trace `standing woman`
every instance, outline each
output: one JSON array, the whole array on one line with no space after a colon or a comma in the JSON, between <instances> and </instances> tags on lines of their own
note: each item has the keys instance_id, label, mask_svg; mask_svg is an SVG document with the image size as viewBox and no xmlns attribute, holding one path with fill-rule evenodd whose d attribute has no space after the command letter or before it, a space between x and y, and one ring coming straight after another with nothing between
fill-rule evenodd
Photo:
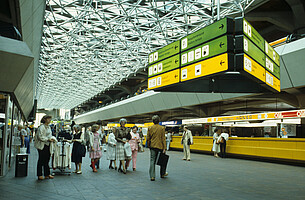
<instances>
[{"instance_id":1,"label":"standing woman","mask_svg":"<svg viewBox=\"0 0 305 200\"><path fill-rule=\"evenodd\" d=\"M49 125L51 121L51 116L45 115L41 120L42 125L40 125L35 136L35 141L34 145L38 152L37 172L38 180L42 180L48 178L53 179L54 177L50 175L49 160L50 162L50 142L54 142L56 140L52 138L52 133L51 129ZM44 175L45 177L42 176L42 167L44 170Z\"/></svg>"},{"instance_id":2,"label":"standing woman","mask_svg":"<svg viewBox=\"0 0 305 200\"><path fill-rule=\"evenodd\" d=\"M193 144L193 139L191 131L189 130L187 126L184 126L184 131L182 137L181 144L183 144L183 149L184 155L183 160L191 161L190 160L190 145Z\"/></svg>"},{"instance_id":3,"label":"standing woman","mask_svg":"<svg viewBox=\"0 0 305 200\"><path fill-rule=\"evenodd\" d=\"M100 145L101 143L101 136L98 131L99 129L99 125L95 124L92 127L92 133L93 133L90 138L90 145L91 149L90 153L91 163L90 167L93 169L93 172L97 172L95 165L99 160L102 156L102 153Z\"/></svg>"},{"instance_id":4,"label":"standing woman","mask_svg":"<svg viewBox=\"0 0 305 200\"><path fill-rule=\"evenodd\" d=\"M74 132L73 138L72 140L73 144L72 153L72 162L76 163L75 164L76 169L74 172L78 174L82 174L81 168L82 162L82 157L86 156L85 155L85 151L84 140L84 135L81 131L81 127L79 125L75 125L73 126Z\"/></svg>"},{"instance_id":5,"label":"standing woman","mask_svg":"<svg viewBox=\"0 0 305 200\"><path fill-rule=\"evenodd\" d=\"M131 147L132 153L132 157L133 171L136 171L136 163L138 150L140 139L140 137L138 133L137 134L138 128L137 126L133 126L132 129L131 136L131 140L130 138L129 143ZM129 166L130 160L128 160L126 166L126 170Z\"/></svg>"},{"instance_id":6,"label":"standing woman","mask_svg":"<svg viewBox=\"0 0 305 200\"><path fill-rule=\"evenodd\" d=\"M127 120L123 118L119 121L120 125L121 126L116 129L114 129L115 131L115 139L117 140L116 153L117 160L119 160L119 166L118 171L123 173L126 174L126 170L124 162L126 159L127 161L131 159L131 157L127 157L125 153L124 146L124 144L130 140L131 138L130 132L128 128L125 127ZM123 167L123 170L120 168Z\"/></svg>"},{"instance_id":7,"label":"standing woman","mask_svg":"<svg viewBox=\"0 0 305 200\"><path fill-rule=\"evenodd\" d=\"M213 146L212 150L214 153L214 157L219 157L218 154L220 151L220 145L217 141L219 137L219 136L221 133L221 129L217 128L214 130L213 141Z\"/></svg>"},{"instance_id":8,"label":"standing woman","mask_svg":"<svg viewBox=\"0 0 305 200\"><path fill-rule=\"evenodd\" d=\"M109 169L117 169L116 162L116 146L117 142L115 138L115 134L114 136L113 132L110 132L109 136L108 137L108 145L107 152L108 156L107 159L110 160ZM112 163L113 161L114 163L114 168L113 168Z\"/></svg>"}]
</instances>

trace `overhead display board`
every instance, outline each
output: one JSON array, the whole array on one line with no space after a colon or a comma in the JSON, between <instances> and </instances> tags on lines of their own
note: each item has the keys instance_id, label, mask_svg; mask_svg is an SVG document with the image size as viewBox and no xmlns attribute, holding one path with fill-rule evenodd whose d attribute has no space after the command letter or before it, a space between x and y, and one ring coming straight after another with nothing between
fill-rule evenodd
<instances>
[{"instance_id":1,"label":"overhead display board","mask_svg":"<svg viewBox=\"0 0 305 200\"><path fill-rule=\"evenodd\" d=\"M225 34L232 34L234 30L233 28L234 26L233 19L229 18L224 18L220 20L197 31L181 39L181 52L182 52L189 49L208 41L215 38Z\"/></svg>"},{"instance_id":2,"label":"overhead display board","mask_svg":"<svg viewBox=\"0 0 305 200\"><path fill-rule=\"evenodd\" d=\"M265 57L266 59L266 57L263 51L262 51L252 42L246 37L244 35L240 35L235 37L235 44L236 52L242 53L243 52L245 53L256 61L261 65L264 67L265 67L266 63Z\"/></svg>"},{"instance_id":3,"label":"overhead display board","mask_svg":"<svg viewBox=\"0 0 305 200\"><path fill-rule=\"evenodd\" d=\"M175 69L180 67L180 54L178 54L176 55L159 62L154 64L150 66L149 65L148 72L148 77L154 76L171 70Z\"/></svg>"},{"instance_id":4,"label":"overhead display board","mask_svg":"<svg viewBox=\"0 0 305 200\"><path fill-rule=\"evenodd\" d=\"M196 62L213 57L214 56L227 52L233 52L234 48L234 44L233 37L232 35L224 35L224 36L203 44L182 53L181 54L181 66L185 66L190 64Z\"/></svg>"},{"instance_id":5,"label":"overhead display board","mask_svg":"<svg viewBox=\"0 0 305 200\"><path fill-rule=\"evenodd\" d=\"M225 53L215 57L205 60L187 66L181 69L181 82L187 81L190 80L197 78L206 76L214 74L228 70L229 65L230 61L232 63L234 58L233 56L228 54L229 53Z\"/></svg>"},{"instance_id":6,"label":"overhead display board","mask_svg":"<svg viewBox=\"0 0 305 200\"><path fill-rule=\"evenodd\" d=\"M265 51L265 41L263 37L258 33L246 19L242 18L236 18L235 21L235 34L242 34L246 35L249 39L263 51Z\"/></svg>"},{"instance_id":7,"label":"overhead display board","mask_svg":"<svg viewBox=\"0 0 305 200\"><path fill-rule=\"evenodd\" d=\"M150 54L149 54L148 77L148 90L175 92L196 92L249 93L257 93L280 92L280 59L279 55L264 39L245 18L225 18L218 21L197 31Z\"/></svg>"},{"instance_id":8,"label":"overhead display board","mask_svg":"<svg viewBox=\"0 0 305 200\"><path fill-rule=\"evenodd\" d=\"M279 66L280 66L280 58L279 54L275 51L267 41L265 41L265 52L269 57L272 60Z\"/></svg>"},{"instance_id":9,"label":"overhead display board","mask_svg":"<svg viewBox=\"0 0 305 200\"><path fill-rule=\"evenodd\" d=\"M177 83L179 83L180 79L180 69L176 69L176 70L171 71L148 79L148 89L152 89L159 88L169 85Z\"/></svg>"},{"instance_id":10,"label":"overhead display board","mask_svg":"<svg viewBox=\"0 0 305 200\"><path fill-rule=\"evenodd\" d=\"M154 63L162 60L171 56L179 53L180 51L180 40L178 40L154 52L149 54L149 59L148 57L149 65L150 65Z\"/></svg>"},{"instance_id":11,"label":"overhead display board","mask_svg":"<svg viewBox=\"0 0 305 200\"><path fill-rule=\"evenodd\" d=\"M270 58L266 56L265 61L266 59L266 65L265 65L267 70L272 74L278 78L279 80L280 76L280 67L273 62Z\"/></svg>"},{"instance_id":12,"label":"overhead display board","mask_svg":"<svg viewBox=\"0 0 305 200\"><path fill-rule=\"evenodd\" d=\"M266 71L264 67L257 62L255 61L246 54L237 54L236 57L236 69L240 71L244 71L251 75L251 77L255 78L259 83L265 83L266 81Z\"/></svg>"}]
</instances>

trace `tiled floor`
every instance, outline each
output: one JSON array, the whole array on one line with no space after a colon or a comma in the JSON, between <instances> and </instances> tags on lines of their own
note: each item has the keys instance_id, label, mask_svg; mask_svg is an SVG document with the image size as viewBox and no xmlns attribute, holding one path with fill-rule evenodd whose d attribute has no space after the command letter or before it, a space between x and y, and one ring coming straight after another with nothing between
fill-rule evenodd
<instances>
[{"instance_id":1,"label":"tiled floor","mask_svg":"<svg viewBox=\"0 0 305 200\"><path fill-rule=\"evenodd\" d=\"M36 173L37 151L34 148L29 158L29 171L27 177L17 178L14 177L15 168L12 168L7 176L0 178L0 199L56 199L62 200L71 199L75 200L80 199L86 199L90 200L99 199L171 199L175 200L196 199L293 199L305 199L305 168L301 167L229 158L224 159L216 158L210 155L198 154L193 153L191 162L181 160L183 152L169 151L170 161L168 168L169 176L162 180L157 175L156 182L151 182L148 175L149 161L149 150L138 154L137 171L129 171L126 175L113 170L107 169L109 164L104 153L101 163L101 168L98 173L93 173L89 165L89 159L87 156L83 161L83 174L59 175L52 180L37 181ZM155 174L159 174L159 166Z\"/></svg>"}]
</instances>

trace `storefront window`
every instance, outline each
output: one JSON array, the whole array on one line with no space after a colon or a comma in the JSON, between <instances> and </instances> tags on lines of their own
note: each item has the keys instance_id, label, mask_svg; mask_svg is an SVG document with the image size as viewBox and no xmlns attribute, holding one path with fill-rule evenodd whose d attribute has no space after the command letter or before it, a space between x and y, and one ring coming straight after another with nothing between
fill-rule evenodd
<instances>
[{"instance_id":1,"label":"storefront window","mask_svg":"<svg viewBox=\"0 0 305 200\"><path fill-rule=\"evenodd\" d=\"M3 173L3 168L4 158L5 144L5 135L6 117L5 113L6 109L7 97L5 94L1 94L0 92L0 170L1 176Z\"/></svg>"},{"instance_id":2,"label":"storefront window","mask_svg":"<svg viewBox=\"0 0 305 200\"><path fill-rule=\"evenodd\" d=\"M13 107L13 103L11 99L12 98L8 98L7 104L6 117L7 124L6 135L6 148L4 156L4 161L5 169L4 167L5 173L11 166L11 149L12 141L11 143L12 137L12 121Z\"/></svg>"}]
</instances>

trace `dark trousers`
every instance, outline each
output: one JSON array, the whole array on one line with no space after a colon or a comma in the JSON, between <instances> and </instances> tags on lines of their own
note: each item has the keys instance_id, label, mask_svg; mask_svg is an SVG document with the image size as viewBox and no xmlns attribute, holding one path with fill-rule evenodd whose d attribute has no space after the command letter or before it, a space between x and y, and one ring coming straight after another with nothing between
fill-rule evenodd
<instances>
[{"instance_id":1,"label":"dark trousers","mask_svg":"<svg viewBox=\"0 0 305 200\"><path fill-rule=\"evenodd\" d=\"M149 170L150 178L154 178L156 177L155 175L155 171L156 159L159 151L160 152L163 150L151 148L150 151L150 168ZM160 166L160 176L163 176L166 172L166 166Z\"/></svg>"},{"instance_id":2,"label":"dark trousers","mask_svg":"<svg viewBox=\"0 0 305 200\"><path fill-rule=\"evenodd\" d=\"M49 176L50 174L49 162L50 160L50 147L46 145L45 145L42 151L38 149L39 159L38 157L37 168L37 176L42 176L42 168L44 168L44 176Z\"/></svg>"},{"instance_id":3,"label":"dark trousers","mask_svg":"<svg viewBox=\"0 0 305 200\"><path fill-rule=\"evenodd\" d=\"M225 158L226 156L226 141L225 139L223 143L220 143L220 148L221 154L220 152L220 157Z\"/></svg>"}]
</instances>

